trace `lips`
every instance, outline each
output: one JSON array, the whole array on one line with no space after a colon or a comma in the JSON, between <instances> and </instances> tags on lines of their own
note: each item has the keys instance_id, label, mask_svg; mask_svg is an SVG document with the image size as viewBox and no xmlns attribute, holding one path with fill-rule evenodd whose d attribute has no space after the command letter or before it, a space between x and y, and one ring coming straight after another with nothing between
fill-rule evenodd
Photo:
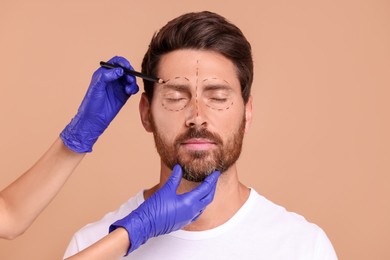
<instances>
[{"instance_id":1,"label":"lips","mask_svg":"<svg viewBox=\"0 0 390 260\"><path fill-rule=\"evenodd\" d=\"M190 138L192 139L188 139L181 143L181 147L182 146L187 149L192 150L207 150L212 148L216 146L216 143L213 141L209 139L199 138Z\"/></svg>"}]
</instances>

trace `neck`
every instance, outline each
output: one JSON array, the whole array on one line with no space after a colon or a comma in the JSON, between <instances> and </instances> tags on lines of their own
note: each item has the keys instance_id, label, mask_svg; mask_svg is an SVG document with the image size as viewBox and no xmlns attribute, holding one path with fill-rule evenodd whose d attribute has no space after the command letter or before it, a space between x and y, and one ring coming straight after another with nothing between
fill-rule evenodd
<instances>
[{"instance_id":1,"label":"neck","mask_svg":"<svg viewBox=\"0 0 390 260\"><path fill-rule=\"evenodd\" d=\"M230 219L242 206L249 197L249 189L241 183L239 183L236 165L234 164L225 172L219 178L216 189L214 199L208 206L202 214L197 220L183 228L184 230L199 231L211 229L221 225ZM169 177L171 173L171 170L163 164L161 166L160 183L151 189L145 192L145 198L147 198L163 185ZM192 190L200 184L182 179L179 187L177 193L180 194L188 192Z\"/></svg>"}]
</instances>

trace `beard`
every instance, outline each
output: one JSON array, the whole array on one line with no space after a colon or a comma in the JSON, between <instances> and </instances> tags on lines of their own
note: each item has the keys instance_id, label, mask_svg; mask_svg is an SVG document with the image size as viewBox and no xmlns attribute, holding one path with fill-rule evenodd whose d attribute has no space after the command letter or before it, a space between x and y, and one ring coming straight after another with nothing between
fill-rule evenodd
<instances>
[{"instance_id":1,"label":"beard","mask_svg":"<svg viewBox=\"0 0 390 260\"><path fill-rule=\"evenodd\" d=\"M237 131L235 132L224 142L219 134L211 132L204 128L190 128L185 132L177 136L173 143L169 143L164 136L157 128L154 121L153 116L151 116L151 122L156 148L160 156L163 163L171 169L177 164L181 165L183 172L183 178L189 181L196 182L201 182L210 174L217 170L221 172L221 174L231 167L236 162L240 155L242 148L243 140L245 129L245 115L243 118ZM190 151L184 151L181 148L183 142L193 138L202 138L210 140L215 144L216 148L210 150Z\"/></svg>"}]
</instances>

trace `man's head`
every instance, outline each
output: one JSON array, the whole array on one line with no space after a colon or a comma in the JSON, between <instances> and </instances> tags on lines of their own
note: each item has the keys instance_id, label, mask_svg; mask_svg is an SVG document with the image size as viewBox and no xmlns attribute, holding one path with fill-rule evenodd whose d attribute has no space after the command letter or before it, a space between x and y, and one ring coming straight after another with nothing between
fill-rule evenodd
<instances>
[{"instance_id":1,"label":"man's head","mask_svg":"<svg viewBox=\"0 0 390 260\"><path fill-rule=\"evenodd\" d=\"M166 81L166 83L153 85L145 82L145 92L141 99L140 106L141 118L146 130L153 132L157 149L164 164L171 169L178 162L184 169L184 178L191 181L201 181L214 170L226 171L234 164L240 155L244 132L248 127L251 117L251 104L250 91L253 75L253 67L250 46L239 29L220 16L208 12L186 14L171 21L154 36L143 61L142 70L146 74L156 75Z\"/></svg>"},{"instance_id":2,"label":"man's head","mask_svg":"<svg viewBox=\"0 0 390 260\"><path fill-rule=\"evenodd\" d=\"M161 57L166 54L175 50L186 49L192 49L213 51L219 53L232 61L235 66L236 72L240 82L242 94L245 103L247 102L250 95L253 78L253 63L250 43L247 40L239 28L234 25L221 16L211 12L205 11L196 13L188 13L174 19L169 22L154 35L142 63L142 72L148 75L159 75L158 67ZM152 101L154 89L154 83L144 80L144 88L149 101Z\"/></svg>"}]
</instances>

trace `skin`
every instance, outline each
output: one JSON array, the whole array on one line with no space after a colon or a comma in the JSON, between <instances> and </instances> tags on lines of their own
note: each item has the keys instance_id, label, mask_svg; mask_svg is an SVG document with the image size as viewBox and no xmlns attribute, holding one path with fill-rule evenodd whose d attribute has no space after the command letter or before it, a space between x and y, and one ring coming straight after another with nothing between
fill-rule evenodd
<instances>
[{"instance_id":1,"label":"skin","mask_svg":"<svg viewBox=\"0 0 390 260\"><path fill-rule=\"evenodd\" d=\"M23 234L43 210L55 196L62 187L68 178L86 154L78 154L68 149L59 138L58 138L43 156L28 170L10 185L0 192L0 238L13 239Z\"/></svg>"},{"instance_id":2,"label":"skin","mask_svg":"<svg viewBox=\"0 0 390 260\"><path fill-rule=\"evenodd\" d=\"M130 243L128 238L128 234L126 230L122 228L118 228L100 240L89 247L70 257L65 259L72 260L83 260L90 259L101 260L114 259L118 259L125 255L127 251L130 246Z\"/></svg>"},{"instance_id":3,"label":"skin","mask_svg":"<svg viewBox=\"0 0 390 260\"><path fill-rule=\"evenodd\" d=\"M245 118L245 133L249 128L252 116L252 96L245 105L241 93L241 89L234 65L230 60L217 53L209 51L184 49L171 52L162 56L158 69L158 76L166 80L172 79L179 76L188 79L188 86L191 90L192 98L189 104L183 109L179 111L172 111L165 109L161 106L160 87L156 85L153 101L149 103L147 97L143 93L139 106L141 119L145 130L152 133L153 129L151 119L153 115L155 125L168 143L173 143L176 137L192 127L203 127L212 132L219 134L224 142L233 136L238 130L243 117ZM184 228L186 230L202 231L216 227L224 223L234 215L246 201L250 193L249 189L239 181L235 162L219 179L214 199L201 216L194 222ZM217 78L228 82L235 93L240 93L233 96L233 104L229 109L221 110L212 109L205 104L201 98L204 87L201 82L211 78ZM205 140L184 144L180 147L180 153L184 155L194 151L210 151L216 148ZM144 193L146 199L163 185L170 175L171 169L161 161L160 183ZM199 183L182 180L178 190L179 193L187 192L200 184Z\"/></svg>"},{"instance_id":4,"label":"skin","mask_svg":"<svg viewBox=\"0 0 390 260\"><path fill-rule=\"evenodd\" d=\"M173 142L176 136L190 127L205 127L210 131L219 134L225 142L236 132L243 117L245 118L245 132L249 127L252 116L252 98L244 105L241 95L234 95L233 104L229 109L221 110L210 109L201 99L203 88L204 79L216 78L221 79L229 83L235 93L240 93L240 87L234 66L231 61L216 53L207 51L181 50L164 55L159 65L159 77L168 79L181 75L187 77L193 98L188 106L179 111L171 111L161 108L161 102L149 103L145 95L141 95L140 112L142 123L147 131L152 132L151 117L152 112L159 130L169 142ZM85 155L76 153L68 149L58 138L45 154L27 171L14 182L0 192L0 238L12 239L22 234L50 202L58 192ZM207 230L218 226L224 223L234 215L245 202L249 195L249 189L239 181L235 163L219 178L214 200L196 221L184 228L188 230ZM130 245L127 232L123 228L119 228L93 245L67 259L115 259L125 254ZM206 151L215 149L214 145L203 141L196 140L189 144L185 144L181 149L184 155L189 152L198 151ZM145 199L149 197L166 182L172 171L161 161L160 183L145 192ZM182 180L177 193L187 192L199 185L199 183ZM160 89L156 88L156 98Z\"/></svg>"},{"instance_id":5,"label":"skin","mask_svg":"<svg viewBox=\"0 0 390 260\"><path fill-rule=\"evenodd\" d=\"M51 201L62 187L66 181L85 156L85 154L76 153L67 148L59 137L48 150L35 164L12 183L0 192L0 238L12 240L23 234ZM124 228L119 228L96 243L68 259L117 259L125 254L130 245L127 232Z\"/></svg>"}]
</instances>

